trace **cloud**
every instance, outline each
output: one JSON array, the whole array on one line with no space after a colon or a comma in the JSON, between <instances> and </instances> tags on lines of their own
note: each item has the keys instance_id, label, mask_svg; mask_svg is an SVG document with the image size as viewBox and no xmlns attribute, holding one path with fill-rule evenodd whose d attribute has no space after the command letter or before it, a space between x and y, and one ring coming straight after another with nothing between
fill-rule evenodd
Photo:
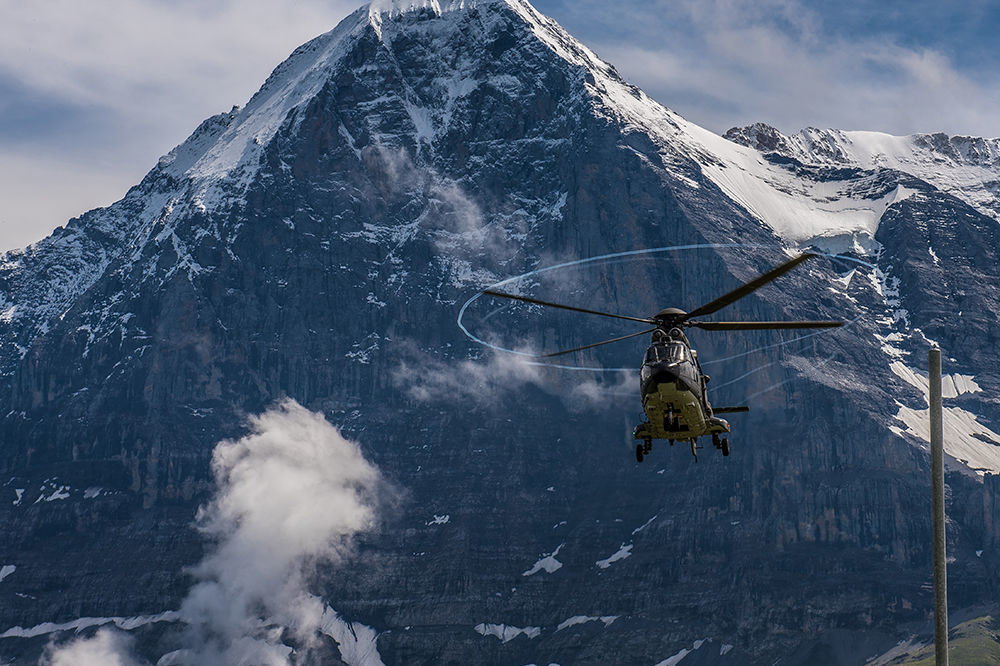
<instances>
[{"instance_id":1,"label":"cloud","mask_svg":"<svg viewBox=\"0 0 1000 666\"><path fill-rule=\"evenodd\" d=\"M232 97L240 104L259 86L265 73L302 43L327 30L360 4L352 0L305 0L291 4L260 0L212 0L205 2L158 0L93 0L85 8L70 0L54 0L36 5L15 0L0 0L4 22L0 44L0 69L40 91L47 91L68 101L140 114L183 111L190 114L191 99L182 92L196 92L218 101L196 119L227 108ZM163 111L147 106L153 98L166 107ZM166 94L173 85L177 95Z\"/></svg>"},{"instance_id":2,"label":"cloud","mask_svg":"<svg viewBox=\"0 0 1000 666\"><path fill-rule=\"evenodd\" d=\"M432 166L415 160L406 148L376 145L365 150L365 159L369 166L384 174L383 195L388 199L394 198L407 205L414 200L422 202L422 209L416 219L421 231L428 234L440 254L454 261L461 261L467 266L465 258L478 256L480 263L493 264L510 258L520 250L520 245L510 239L526 230L527 219L513 215L506 216L502 224L493 224L485 217L481 206L461 183L441 173Z\"/></svg>"},{"instance_id":3,"label":"cloud","mask_svg":"<svg viewBox=\"0 0 1000 666\"><path fill-rule=\"evenodd\" d=\"M501 391L518 391L529 385L544 388L547 384L543 368L529 357L502 353L490 353L482 360L453 360L441 358L419 351L414 345L393 372L394 383L405 391L414 399L424 402L447 400L463 401L468 400L484 405L491 404Z\"/></svg>"},{"instance_id":4,"label":"cloud","mask_svg":"<svg viewBox=\"0 0 1000 666\"><path fill-rule=\"evenodd\" d=\"M26 157L49 168L38 168L27 190L5 185L0 190L0 251L34 240L83 211L112 203L156 163L157 158L185 139L203 119L244 103L263 82L268 72L302 43L330 29L362 3L355 0L305 0L289 3L266 0L94 0L85 4L62 0L39 3L0 0L0 82L5 93L0 100L0 175L16 172ZM15 136L20 138L16 147L8 146ZM7 89L19 91L16 101Z\"/></svg>"},{"instance_id":5,"label":"cloud","mask_svg":"<svg viewBox=\"0 0 1000 666\"><path fill-rule=\"evenodd\" d=\"M885 31L852 32L836 30L837 16L824 15L800 0L660 0L654 4L626 4L613 19L618 29L594 34L593 47L625 75L663 103L703 126L721 132L734 125L763 120L789 132L808 126L879 130L899 134L940 131L991 136L1000 135L1000 125L993 111L1000 99L995 73L959 68L942 50L902 42L898 36ZM569 24L591 25L606 10L603 2L583 0L567 8Z\"/></svg>"},{"instance_id":6,"label":"cloud","mask_svg":"<svg viewBox=\"0 0 1000 666\"><path fill-rule=\"evenodd\" d=\"M220 442L214 450L212 468L217 488L213 499L198 512L197 525L212 545L204 559L191 572L197 580L179 610L187 628L182 635L182 647L158 659L159 666L284 666L312 663L314 650L331 649L327 638L334 638L346 663L380 666L373 629L347 623L309 589L317 565L341 563L352 551L354 537L377 526L378 509L392 495L377 469L366 460L357 444L346 439L321 415L287 399L265 413L250 419L250 433L241 439ZM131 639L124 633L103 629L93 636L49 649L43 666L137 666L141 662L131 655Z\"/></svg>"},{"instance_id":7,"label":"cloud","mask_svg":"<svg viewBox=\"0 0 1000 666\"><path fill-rule=\"evenodd\" d=\"M124 195L129 185L111 169L102 166L88 165L85 160L57 159L32 153L31 148L20 147L4 151L0 157L0 252L24 246L39 239L54 227L64 225L70 217L78 215L92 208L99 202L94 201L95 192L103 192L108 202Z\"/></svg>"},{"instance_id":8,"label":"cloud","mask_svg":"<svg viewBox=\"0 0 1000 666\"><path fill-rule=\"evenodd\" d=\"M140 662L131 656L132 639L126 634L108 629L101 629L91 638L78 638L60 646L49 645L39 662L41 666L139 666Z\"/></svg>"},{"instance_id":9,"label":"cloud","mask_svg":"<svg viewBox=\"0 0 1000 666\"><path fill-rule=\"evenodd\" d=\"M534 354L528 347L520 346L517 354L489 351L483 358L466 360L447 359L420 351L413 345L399 344L404 354L393 373L394 384L419 402L438 402L473 403L483 407L505 408L499 399L512 394L524 399L524 388L532 387L561 400L569 411L576 412L620 408L622 400L638 400L637 373L602 373L578 372L546 366L543 361L521 354Z\"/></svg>"},{"instance_id":10,"label":"cloud","mask_svg":"<svg viewBox=\"0 0 1000 666\"><path fill-rule=\"evenodd\" d=\"M342 437L323 417L288 399L263 415L251 419L252 433L239 440L221 442L215 449L212 466L218 488L215 499L198 513L199 528L216 546L192 572L200 581L193 587L180 610L190 628L185 642L196 663L246 663L289 664L289 650L276 627L290 628L300 649L315 644L327 610L323 602L308 591L309 574L320 562L339 563L350 552L355 535L373 529L384 486L378 471L364 458L358 445Z\"/></svg>"}]
</instances>

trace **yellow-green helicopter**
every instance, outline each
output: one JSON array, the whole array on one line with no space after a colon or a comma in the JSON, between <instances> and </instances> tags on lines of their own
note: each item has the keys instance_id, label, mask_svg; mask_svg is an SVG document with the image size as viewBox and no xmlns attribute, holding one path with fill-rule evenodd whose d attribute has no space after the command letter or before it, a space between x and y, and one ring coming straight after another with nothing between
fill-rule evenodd
<instances>
[{"instance_id":1,"label":"yellow-green helicopter","mask_svg":"<svg viewBox=\"0 0 1000 666\"><path fill-rule=\"evenodd\" d=\"M694 318L712 314L746 296L817 255L806 253L786 262L716 299L689 312L674 308L667 308L649 318L627 316L559 304L493 290L484 290L484 294L538 305L652 325L649 329L603 341L539 356L548 358L576 352L652 333L651 343L646 352L640 371L640 389L646 421L634 429L636 461L642 462L652 449L652 439L666 439L672 445L677 441L687 441L697 461L698 438L711 435L713 445L727 457L730 452L728 435L731 430L729 423L716 415L749 411L749 407L712 407L708 395L709 376L702 371L697 352L691 345L684 332L685 328L692 327L710 331L777 330L840 327L842 322L835 321L706 322Z\"/></svg>"}]
</instances>

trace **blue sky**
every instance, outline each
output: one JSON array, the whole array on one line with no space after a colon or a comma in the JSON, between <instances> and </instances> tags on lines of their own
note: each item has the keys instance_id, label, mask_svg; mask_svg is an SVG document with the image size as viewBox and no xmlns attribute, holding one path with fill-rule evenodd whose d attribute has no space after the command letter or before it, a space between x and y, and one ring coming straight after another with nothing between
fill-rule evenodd
<instances>
[{"instance_id":1,"label":"blue sky","mask_svg":"<svg viewBox=\"0 0 1000 666\"><path fill-rule=\"evenodd\" d=\"M273 68L299 44L328 29L360 4L357 0L199 0L48 0L42 3L0 0L0 169L0 250L25 245L85 210L112 203L204 118L245 102ZM535 7L557 20L655 98L695 122L720 133L735 125L763 120L788 132L811 126L880 130L898 134L927 131L1000 136L1000 2L993 0L900 0L823 2L795 0L536 0Z\"/></svg>"}]
</instances>

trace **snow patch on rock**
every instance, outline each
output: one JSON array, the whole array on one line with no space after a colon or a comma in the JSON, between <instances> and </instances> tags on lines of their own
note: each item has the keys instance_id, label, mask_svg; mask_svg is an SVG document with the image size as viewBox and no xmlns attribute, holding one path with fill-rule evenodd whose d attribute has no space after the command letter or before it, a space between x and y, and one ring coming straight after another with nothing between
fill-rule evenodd
<instances>
[{"instance_id":1,"label":"snow patch on rock","mask_svg":"<svg viewBox=\"0 0 1000 666\"><path fill-rule=\"evenodd\" d=\"M493 636L500 640L504 644L509 642L522 635L530 639L538 637L541 633L541 627L519 627L503 624L481 623L474 627L475 631L483 636Z\"/></svg>"},{"instance_id":2,"label":"snow patch on rock","mask_svg":"<svg viewBox=\"0 0 1000 666\"><path fill-rule=\"evenodd\" d=\"M1000 435L980 423L976 415L958 407L944 407L943 414L944 446L946 454L964 465L958 469L964 471L971 470L979 476L989 473L1000 474ZM895 418L905 424L905 429L892 427L893 431L901 435L905 433L929 443L930 437L930 409L913 409L901 405Z\"/></svg>"},{"instance_id":3,"label":"snow patch on rock","mask_svg":"<svg viewBox=\"0 0 1000 666\"><path fill-rule=\"evenodd\" d=\"M956 398L962 395L983 392L973 375L951 374L942 376L942 397L946 399ZM929 395L929 380L926 374L920 371L912 369L901 362L895 361L889 365L892 372L925 395Z\"/></svg>"},{"instance_id":4,"label":"snow patch on rock","mask_svg":"<svg viewBox=\"0 0 1000 666\"><path fill-rule=\"evenodd\" d=\"M365 625L346 621L333 609L327 606L322 617L320 631L336 641L343 661L350 666L385 666L377 647L377 639L378 635L374 629Z\"/></svg>"},{"instance_id":5,"label":"snow patch on rock","mask_svg":"<svg viewBox=\"0 0 1000 666\"><path fill-rule=\"evenodd\" d=\"M98 617L80 618L69 622L61 623L46 622L27 628L17 626L0 633L0 638L32 638L58 632L69 631L79 632L85 629L112 624L125 631L129 631L150 624L162 622L178 622L181 618L177 611L167 611L162 613L151 615L124 617Z\"/></svg>"},{"instance_id":6,"label":"snow patch on rock","mask_svg":"<svg viewBox=\"0 0 1000 666\"><path fill-rule=\"evenodd\" d=\"M574 616L562 622L557 626L556 631L561 631L568 628L592 622L602 622L606 628L617 620L621 616Z\"/></svg>"},{"instance_id":7,"label":"snow patch on rock","mask_svg":"<svg viewBox=\"0 0 1000 666\"><path fill-rule=\"evenodd\" d=\"M978 421L978 416L962 408L945 406L943 411L945 452L955 460L964 464L963 471L970 470L981 476L987 472L1000 473L1000 435ZM915 409L899 404L896 419L904 424L906 428L890 427L897 434L907 434L930 443L929 409ZM972 375L953 374L942 376L942 396L946 399L953 399L964 395L982 392L981 388ZM922 394L925 406L929 404L929 380L926 374L910 367L899 361L893 361L890 365L891 371Z\"/></svg>"},{"instance_id":8,"label":"snow patch on rock","mask_svg":"<svg viewBox=\"0 0 1000 666\"><path fill-rule=\"evenodd\" d=\"M630 557L633 546L633 544L622 544L619 550L606 559L597 561L595 564L602 569L606 569L616 562Z\"/></svg>"},{"instance_id":9,"label":"snow patch on rock","mask_svg":"<svg viewBox=\"0 0 1000 666\"><path fill-rule=\"evenodd\" d=\"M542 556L530 569L521 574L526 577L534 575L544 570L546 573L553 574L564 565L555 558L565 544L561 544L553 552Z\"/></svg>"}]
</instances>

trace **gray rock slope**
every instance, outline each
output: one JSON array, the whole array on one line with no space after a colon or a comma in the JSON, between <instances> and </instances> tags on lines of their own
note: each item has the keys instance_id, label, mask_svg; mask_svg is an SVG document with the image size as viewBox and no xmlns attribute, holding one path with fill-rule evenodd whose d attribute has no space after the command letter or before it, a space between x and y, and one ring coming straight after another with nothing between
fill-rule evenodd
<instances>
[{"instance_id":1,"label":"gray rock slope","mask_svg":"<svg viewBox=\"0 0 1000 666\"><path fill-rule=\"evenodd\" d=\"M43 242L0 260L0 509L5 527L0 563L18 568L0 584L0 630L92 617L146 615L176 609L203 546L190 524L211 489L209 461L215 442L242 433L245 417L287 395L328 416L406 493L348 568L322 579L323 594L347 617L374 627L385 664L656 663L690 649L684 663L853 663L883 652L930 611L927 469L919 425L921 349L932 339L947 351L957 446L950 449L952 597L957 607L989 603L996 598L1000 511L997 453L998 228L983 203L897 166L823 160L760 142L742 146L711 136L654 102L523 0L492 0L398 12L362 9L291 55L244 108L209 119L114 206L76 218ZM732 457L662 447L641 467L629 453L630 430L640 415L634 374L540 369L472 344L455 324L459 308L482 287L542 265L642 248L704 246L557 272L518 283L538 296L642 315L669 305L695 308L782 259L785 249L815 245L841 250L876 267L825 257L725 312L726 318L844 318L850 327L804 340L768 331L694 338L715 379L716 403L751 403L750 415L735 416ZM570 347L622 332L616 324L480 300L464 319L480 337L534 349ZM574 358L576 366L634 367L643 353L640 340ZM788 200L820 212L801 228L772 224L763 212ZM0 638L0 656L29 660L44 639ZM538 628L503 643L489 626ZM525 574L556 549L560 568Z\"/></svg>"}]
</instances>

